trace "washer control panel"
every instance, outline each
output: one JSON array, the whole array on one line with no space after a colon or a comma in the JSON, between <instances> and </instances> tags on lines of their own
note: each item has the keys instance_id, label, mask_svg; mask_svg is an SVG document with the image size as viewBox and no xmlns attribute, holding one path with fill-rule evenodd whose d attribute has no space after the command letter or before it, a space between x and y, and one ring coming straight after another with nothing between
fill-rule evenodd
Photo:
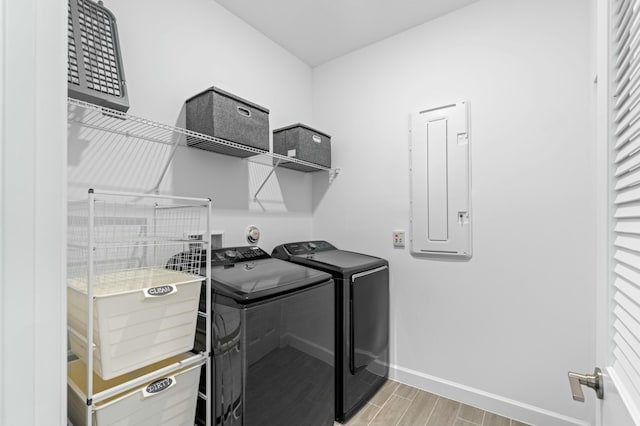
<instances>
[{"instance_id":1,"label":"washer control panel","mask_svg":"<svg viewBox=\"0 0 640 426\"><path fill-rule=\"evenodd\" d=\"M238 247L233 247L221 248L212 250L211 257L211 265L216 266L229 265L242 262L270 258L271 256L257 246L242 246Z\"/></svg>"}]
</instances>

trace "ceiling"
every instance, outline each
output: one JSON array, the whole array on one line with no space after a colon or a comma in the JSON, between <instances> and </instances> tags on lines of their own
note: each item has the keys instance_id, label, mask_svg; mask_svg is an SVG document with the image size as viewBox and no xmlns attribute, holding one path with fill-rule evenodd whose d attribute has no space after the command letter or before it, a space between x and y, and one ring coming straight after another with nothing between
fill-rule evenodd
<instances>
[{"instance_id":1,"label":"ceiling","mask_svg":"<svg viewBox=\"0 0 640 426\"><path fill-rule=\"evenodd\" d=\"M423 23L470 4L479 0L215 0L221 5L275 42L283 47L308 64L313 67Z\"/></svg>"}]
</instances>

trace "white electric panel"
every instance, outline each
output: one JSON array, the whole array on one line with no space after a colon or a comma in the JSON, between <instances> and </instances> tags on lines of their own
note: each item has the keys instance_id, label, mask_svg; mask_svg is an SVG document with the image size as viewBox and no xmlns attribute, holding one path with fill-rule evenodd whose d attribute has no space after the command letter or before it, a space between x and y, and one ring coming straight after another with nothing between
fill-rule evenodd
<instances>
[{"instance_id":1,"label":"white electric panel","mask_svg":"<svg viewBox=\"0 0 640 426\"><path fill-rule=\"evenodd\" d=\"M424 109L411 115L410 161L411 181L411 250L413 254L428 255L472 257L471 230L471 211L470 192L471 184L470 161L469 115L467 101L437 107Z\"/></svg>"}]
</instances>

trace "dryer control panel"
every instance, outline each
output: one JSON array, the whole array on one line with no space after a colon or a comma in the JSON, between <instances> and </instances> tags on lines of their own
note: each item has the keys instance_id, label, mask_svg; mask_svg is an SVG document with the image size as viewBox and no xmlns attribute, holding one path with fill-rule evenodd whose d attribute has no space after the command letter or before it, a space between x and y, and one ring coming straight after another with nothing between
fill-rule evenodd
<instances>
[{"instance_id":1,"label":"dryer control panel","mask_svg":"<svg viewBox=\"0 0 640 426\"><path fill-rule=\"evenodd\" d=\"M318 240L316 241L300 242L284 244L276 247L272 254L275 258L287 259L292 256L313 254L314 253L323 251L336 250L336 247L326 241Z\"/></svg>"},{"instance_id":2,"label":"dryer control panel","mask_svg":"<svg viewBox=\"0 0 640 426\"><path fill-rule=\"evenodd\" d=\"M239 247L233 247L221 248L212 250L211 257L211 266L219 266L228 265L248 261L253 261L263 259L267 259L272 257L260 248L256 246L241 246Z\"/></svg>"}]
</instances>

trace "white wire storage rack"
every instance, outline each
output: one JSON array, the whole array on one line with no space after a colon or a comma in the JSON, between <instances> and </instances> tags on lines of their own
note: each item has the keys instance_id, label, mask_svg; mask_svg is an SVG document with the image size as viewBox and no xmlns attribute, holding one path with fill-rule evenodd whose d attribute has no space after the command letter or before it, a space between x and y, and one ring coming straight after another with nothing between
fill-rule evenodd
<instances>
[{"instance_id":1,"label":"white wire storage rack","mask_svg":"<svg viewBox=\"0 0 640 426\"><path fill-rule=\"evenodd\" d=\"M209 399L212 395L210 354L211 340L211 268L210 264L211 200L207 199L93 190L89 190L87 199L68 203L68 245L67 254L68 318L69 339L72 352L79 358L69 363L69 417L74 426L111 424L112 417L127 415L127 408L150 422L163 409L161 393L171 388L181 396L171 395L166 400L185 399L185 413L195 414L196 398ZM193 348L198 316L205 317L206 328L205 349ZM206 402L206 425L211 426L211 404ZM150 401L145 408L138 408L135 403L146 398ZM205 366L204 385L198 383L203 364ZM120 402L134 394L135 402Z\"/></svg>"},{"instance_id":2,"label":"white wire storage rack","mask_svg":"<svg viewBox=\"0 0 640 426\"><path fill-rule=\"evenodd\" d=\"M335 178L340 173L340 168L331 168L270 152L265 153L261 150L245 145L195 132L182 128L168 125L132 115L72 98L68 98L68 123L79 125L86 128L103 131L128 137L140 139L172 146L172 150L165 163L155 186L151 192L157 191L175 155L176 149L182 142L184 146L186 139L199 141L201 146L216 144L231 147L276 159L271 171L265 178L254 195L255 199L280 163L285 162L301 164L319 170L329 171L330 179Z\"/></svg>"}]
</instances>

